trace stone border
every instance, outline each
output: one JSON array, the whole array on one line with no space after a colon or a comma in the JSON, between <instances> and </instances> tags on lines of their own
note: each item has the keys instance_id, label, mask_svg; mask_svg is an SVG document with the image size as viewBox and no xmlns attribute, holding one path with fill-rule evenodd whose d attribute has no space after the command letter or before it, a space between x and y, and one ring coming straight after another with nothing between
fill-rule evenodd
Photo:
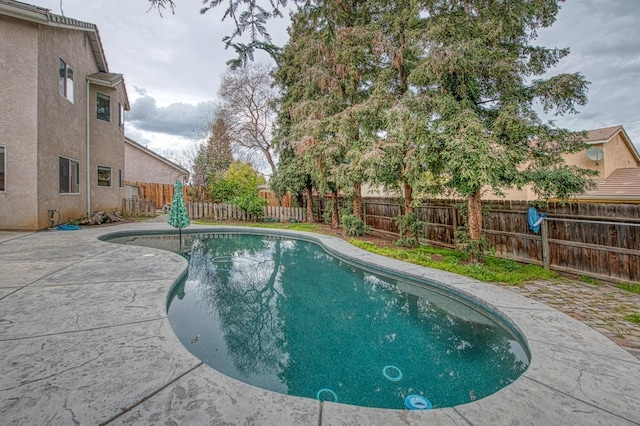
<instances>
[{"instance_id":1,"label":"stone border","mask_svg":"<svg viewBox=\"0 0 640 426\"><path fill-rule=\"evenodd\" d=\"M513 384L481 400L458 406L422 412L365 408L283 395L259 389L227 377L202 364L185 349L172 332L166 317L166 296L186 267L186 261L176 254L162 250L100 242L96 238L119 232L173 231L167 224L140 223L70 232L41 232L0 242L0 269L4 275L0 289L0 402L0 417L12 424L78 423L85 424L124 424L174 421L180 424L281 424L381 425L434 423L439 424L640 424L640 402L637 397L640 380L640 361L599 333L565 314L496 285L371 254L333 237L302 232L246 228L191 226L188 232L245 232L286 235L317 242L331 253L361 263L432 282L474 298L509 319L525 338L531 353L531 365Z\"/></svg>"}]
</instances>

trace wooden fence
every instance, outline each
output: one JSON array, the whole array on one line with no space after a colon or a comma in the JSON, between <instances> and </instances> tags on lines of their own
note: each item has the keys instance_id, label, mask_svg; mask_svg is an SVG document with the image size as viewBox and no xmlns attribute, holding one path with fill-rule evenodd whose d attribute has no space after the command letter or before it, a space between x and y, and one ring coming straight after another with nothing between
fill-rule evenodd
<instances>
[{"instance_id":1,"label":"wooden fence","mask_svg":"<svg viewBox=\"0 0 640 426\"><path fill-rule=\"evenodd\" d=\"M125 185L137 186L139 189L139 198L153 201L158 208L167 205L171 205L174 194L174 184L151 183L149 182L126 181ZM188 187L183 185L183 197L187 200Z\"/></svg>"},{"instance_id":2,"label":"wooden fence","mask_svg":"<svg viewBox=\"0 0 640 426\"><path fill-rule=\"evenodd\" d=\"M154 200L148 200L142 199L138 197L134 197L130 199L122 199L122 214L125 216L147 216L156 217L156 206Z\"/></svg>"},{"instance_id":3,"label":"wooden fence","mask_svg":"<svg viewBox=\"0 0 640 426\"><path fill-rule=\"evenodd\" d=\"M483 231L497 256L542 265L551 269L602 279L640 282L640 206L624 204L550 203L539 210L548 214L547 219L543 221L540 235L529 230L527 215L528 202L488 201L483 203ZM433 200L415 209L418 218L426 223L422 241L435 245L454 247L456 230L464 224L461 214L461 201ZM363 205L365 223L373 229L397 234L398 230L393 219L402 213L402 206L393 199L365 199Z\"/></svg>"},{"instance_id":4,"label":"wooden fence","mask_svg":"<svg viewBox=\"0 0 640 426\"><path fill-rule=\"evenodd\" d=\"M529 230L527 215L528 203L515 201L488 201L483 203L483 231L497 256L540 265L559 271L616 281L640 282L640 205L623 204L553 203L546 204L540 211L548 213L547 219L542 222L540 235ZM455 248L455 233L465 223L462 214L466 206L460 200L432 200L416 208L417 217L426 223L421 240L426 243L447 247ZM362 201L365 224L373 229L398 235L394 219L402 214L402 204L395 199L383 198L367 198ZM194 202L186 202L191 219L207 218L215 220L257 220L235 205ZM153 198L146 205L144 200L123 200L123 214L140 216L144 215L155 216L155 206L170 205L173 195L173 185L165 185L161 188L142 184L146 194L156 193L162 204ZM265 206L263 213L264 219L284 222L289 221L306 221L306 210L302 208ZM314 196L314 220L322 222L323 212L328 206L328 199Z\"/></svg>"},{"instance_id":5,"label":"wooden fence","mask_svg":"<svg viewBox=\"0 0 640 426\"><path fill-rule=\"evenodd\" d=\"M154 201L156 206L159 208L165 205L170 205L173 199L174 191L174 184L155 183L134 181L125 181L126 185L137 186L140 198ZM187 203L189 201L198 202L213 202L206 188L201 186L195 186L183 185L183 197ZM267 206L278 206L278 201L273 191L262 189L259 192L260 197L267 199ZM280 203L282 207L292 207L294 203L292 194L288 194L280 198Z\"/></svg>"},{"instance_id":6,"label":"wooden fence","mask_svg":"<svg viewBox=\"0 0 640 426\"><path fill-rule=\"evenodd\" d=\"M190 219L200 219L204 218L216 220L227 220L254 221L260 219L252 215L247 214L247 212L236 205L217 203L193 202L187 202L187 208ZM263 211L263 215L261 219L281 222L294 221L303 222L306 218L306 214L304 208L264 206Z\"/></svg>"}]
</instances>

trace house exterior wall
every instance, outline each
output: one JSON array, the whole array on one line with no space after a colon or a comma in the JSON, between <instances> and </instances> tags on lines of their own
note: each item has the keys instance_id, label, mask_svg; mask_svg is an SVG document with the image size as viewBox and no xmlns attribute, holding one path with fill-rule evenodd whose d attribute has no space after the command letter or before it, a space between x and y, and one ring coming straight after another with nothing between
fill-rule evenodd
<instances>
[{"instance_id":1,"label":"house exterior wall","mask_svg":"<svg viewBox=\"0 0 640 426\"><path fill-rule=\"evenodd\" d=\"M86 215L86 115L86 75L98 71L85 32L73 30L41 26L39 38L40 47L39 61L38 108L38 169L39 173L38 184L38 228L49 227L49 217L48 210L57 210L60 214L62 222L79 218ZM60 171L59 160L60 156L79 162L80 173L79 193L60 194L59 175ZM72 102L59 93L59 62L61 58L74 71L74 98Z\"/></svg>"},{"instance_id":2,"label":"house exterior wall","mask_svg":"<svg viewBox=\"0 0 640 426\"><path fill-rule=\"evenodd\" d=\"M138 148L127 143L125 143L126 180L129 181L172 184L177 180L184 182L186 178L185 174L177 170L169 165Z\"/></svg>"},{"instance_id":3,"label":"house exterior wall","mask_svg":"<svg viewBox=\"0 0 640 426\"><path fill-rule=\"evenodd\" d=\"M95 100L96 84L91 84L89 109L87 109L87 77L100 71L88 34L94 30L90 27L59 26L0 15L0 103L3 108L0 118L0 144L5 150L6 191L0 192L0 229L35 230L50 226L50 210L58 211L61 222L81 218L87 214L87 175L91 181L91 211L118 209L124 194L124 186L119 186L119 171L124 169L124 128L119 126L118 104L126 105L126 90L122 81L113 88L100 86L100 91L111 96L111 122L107 123L96 119ZM60 193L60 157L79 163L79 185L76 193ZM61 58L73 71L73 101L60 94L60 62ZM97 165L111 166L112 175L111 185L106 188L97 186ZM87 122L88 110L90 115L91 161L87 163Z\"/></svg>"},{"instance_id":4,"label":"house exterior wall","mask_svg":"<svg viewBox=\"0 0 640 426\"><path fill-rule=\"evenodd\" d=\"M575 153L564 154L565 162L569 165L574 165L581 168L594 170L598 172L598 176L595 178L605 178L607 174L605 168L608 163L613 160L613 158L609 158L605 151L605 158L596 165L594 161L588 159L586 155L586 149ZM595 147L606 150L605 144L593 144L588 147ZM612 168L609 173L613 170Z\"/></svg>"},{"instance_id":5,"label":"house exterior wall","mask_svg":"<svg viewBox=\"0 0 640 426\"><path fill-rule=\"evenodd\" d=\"M91 164L91 211L112 211L120 206L124 197L124 181L120 187L119 176L119 170L125 170L124 149L124 128L119 126L118 119L118 104L124 104L124 84L120 83L113 88L92 84L90 92L90 136L91 144L90 148ZM109 96L110 116L109 122L97 118L97 93ZM98 185L98 166L111 168L111 185L107 187Z\"/></svg>"},{"instance_id":6,"label":"house exterior wall","mask_svg":"<svg viewBox=\"0 0 640 426\"><path fill-rule=\"evenodd\" d=\"M610 141L604 145L604 157L607 161L603 162L605 163L604 178L608 177L613 171L619 168L625 168L638 167L639 165L629 150L629 148L624 139L623 133L620 132Z\"/></svg>"},{"instance_id":7,"label":"house exterior wall","mask_svg":"<svg viewBox=\"0 0 640 426\"><path fill-rule=\"evenodd\" d=\"M37 148L38 128L37 124L38 40L38 26L5 16L0 16L0 97L2 108L0 115L0 145L5 146L5 191L0 193L0 229L32 230L37 228Z\"/></svg>"}]
</instances>

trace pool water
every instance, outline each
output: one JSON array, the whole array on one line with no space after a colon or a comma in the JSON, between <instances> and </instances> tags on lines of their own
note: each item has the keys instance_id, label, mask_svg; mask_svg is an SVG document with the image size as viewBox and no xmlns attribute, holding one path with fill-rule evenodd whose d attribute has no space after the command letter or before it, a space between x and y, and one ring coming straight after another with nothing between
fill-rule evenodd
<instances>
[{"instance_id":1,"label":"pool water","mask_svg":"<svg viewBox=\"0 0 640 426\"><path fill-rule=\"evenodd\" d=\"M529 364L528 352L522 342L509 328L486 313L422 284L388 277L345 262L327 253L316 244L285 237L220 233L192 236L188 275L173 290L168 307L169 320L180 341L197 357L223 374L262 388L286 394L369 407L402 409L407 395L423 395L437 408L455 406L485 397L509 384L522 374Z\"/></svg>"}]
</instances>

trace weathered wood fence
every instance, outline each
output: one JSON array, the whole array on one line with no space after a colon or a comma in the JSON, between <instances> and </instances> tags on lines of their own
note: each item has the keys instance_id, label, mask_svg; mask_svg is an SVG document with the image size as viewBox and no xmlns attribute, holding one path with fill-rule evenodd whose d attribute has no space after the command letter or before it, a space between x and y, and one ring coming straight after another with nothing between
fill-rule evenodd
<instances>
[{"instance_id":1,"label":"weathered wood fence","mask_svg":"<svg viewBox=\"0 0 640 426\"><path fill-rule=\"evenodd\" d=\"M139 195L140 198L154 201L156 206L159 208L165 205L170 205L173 199L174 191L174 184L156 183L133 181L125 181L126 185L134 186L138 187ZM206 188L202 186L195 186L183 185L183 198L187 201L195 201L211 202L213 201ZM259 190L260 197L267 199L267 206L278 206L278 201L273 191L264 189ZM294 203L292 194L288 194L280 198L280 204L284 207L292 207Z\"/></svg>"},{"instance_id":2,"label":"weathered wood fence","mask_svg":"<svg viewBox=\"0 0 640 426\"><path fill-rule=\"evenodd\" d=\"M173 199L174 193L174 184L151 183L149 182L125 181L126 185L137 186L139 189L139 195L141 199L153 201L158 208L160 208L165 205L170 205ZM183 198L187 199L188 186L183 186Z\"/></svg>"},{"instance_id":3,"label":"weathered wood fence","mask_svg":"<svg viewBox=\"0 0 640 426\"><path fill-rule=\"evenodd\" d=\"M527 210L531 205L525 202L507 201L488 201L483 204L483 230L497 256L545 266L551 269L602 279L640 282L640 206L627 204L549 203L539 210L548 214L547 219L542 222L541 233L536 234L529 230ZM426 243L454 248L456 230L465 224L461 213L464 208L460 201L442 200L432 200L415 209L418 218L426 223L423 239ZM363 204L364 218L367 225L377 230L397 234L398 230L393 220L402 213L402 206L391 199L365 199Z\"/></svg>"},{"instance_id":4,"label":"weathered wood fence","mask_svg":"<svg viewBox=\"0 0 640 426\"><path fill-rule=\"evenodd\" d=\"M236 205L217 203L193 202L187 202L187 208L190 219L199 219L206 218L216 220L227 220L254 221L260 219L252 215L247 214L247 212ZM306 214L304 208L290 207L284 207L264 206L263 211L262 220L269 220L281 222L294 221L303 222L306 218Z\"/></svg>"},{"instance_id":5,"label":"weathered wood fence","mask_svg":"<svg viewBox=\"0 0 640 426\"><path fill-rule=\"evenodd\" d=\"M538 210L547 213L547 219L542 222L541 233L537 235L528 229L527 209L531 206L528 202L510 201L485 201L483 205L483 231L496 255L500 257L541 265L554 270L609 280L640 282L640 205L625 204L549 203ZM464 203L458 200L431 200L416 208L417 217L426 224L421 240L426 243L454 248L456 230L464 227ZM398 231L393 219L402 214L402 204L395 199L385 198L365 198L362 203L365 223L372 229L397 235ZM259 220L234 205L199 202L186 202L190 218L200 219L252 221ZM263 219L283 222L290 221L307 221L305 208L264 206ZM123 215L155 216L156 200L134 199L123 200ZM322 221L324 211L328 206L327 199L314 196L314 216L316 221ZM170 204L173 197L173 191L170 197L160 205Z\"/></svg>"},{"instance_id":6,"label":"weathered wood fence","mask_svg":"<svg viewBox=\"0 0 640 426\"><path fill-rule=\"evenodd\" d=\"M134 197L130 199L122 199L122 214L125 216L145 216L156 217L156 206L154 201L150 200L142 199L138 197Z\"/></svg>"}]
</instances>

